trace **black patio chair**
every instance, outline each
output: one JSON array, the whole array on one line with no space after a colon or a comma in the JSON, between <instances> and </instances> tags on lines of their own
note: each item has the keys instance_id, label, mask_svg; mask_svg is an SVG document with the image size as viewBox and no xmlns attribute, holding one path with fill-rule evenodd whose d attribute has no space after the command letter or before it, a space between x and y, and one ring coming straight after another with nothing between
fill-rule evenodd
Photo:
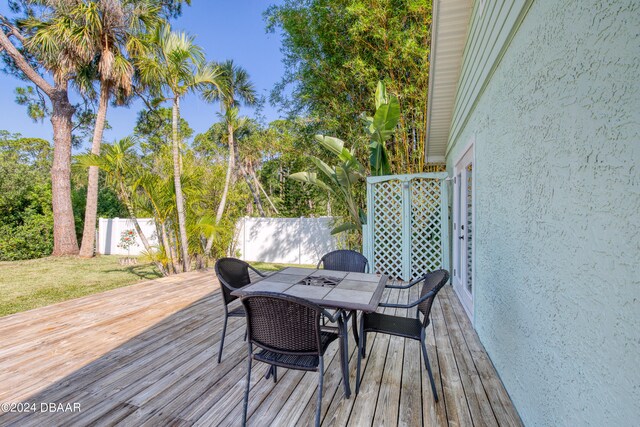
<instances>
[{"instance_id":1,"label":"black patio chair","mask_svg":"<svg viewBox=\"0 0 640 427\"><path fill-rule=\"evenodd\" d=\"M429 273L426 273L421 276L411 281L404 285L394 285L395 281L390 281L389 284L385 285L385 288L394 289L408 289L416 284L424 281ZM366 336L365 341L361 353L363 358L367 357L366 356Z\"/></svg>"},{"instance_id":2,"label":"black patio chair","mask_svg":"<svg viewBox=\"0 0 640 427\"><path fill-rule=\"evenodd\" d=\"M323 356L329 344L338 338L338 334L321 330L320 317L327 316L333 321L341 320L315 304L301 298L270 292L256 292L242 296L241 301L247 314L248 348L249 353L248 362L247 380L244 398L242 425L246 425L251 374L252 360L260 361L271 365L268 376L272 374L275 382L277 381L277 367L307 371L315 371L319 372L316 418L315 425L320 426L324 364ZM261 350L253 354L253 345ZM346 371L343 366L343 380Z\"/></svg>"},{"instance_id":3,"label":"black patio chair","mask_svg":"<svg viewBox=\"0 0 640 427\"><path fill-rule=\"evenodd\" d=\"M330 270L349 272L358 272L363 273L368 272L368 267L369 267L367 258L359 252L351 250L335 250L324 255L317 264L318 270L321 266L325 269ZM357 329L357 311L350 311L344 320L346 324L350 316L353 320L353 325L352 329L356 344L357 346L359 339Z\"/></svg>"},{"instance_id":4,"label":"black patio chair","mask_svg":"<svg viewBox=\"0 0 640 427\"><path fill-rule=\"evenodd\" d=\"M368 271L368 260L361 253L351 250L335 250L324 255L318 263L317 268L323 267L324 269L351 272L360 272L364 273Z\"/></svg>"},{"instance_id":5,"label":"black patio chair","mask_svg":"<svg viewBox=\"0 0 640 427\"><path fill-rule=\"evenodd\" d=\"M420 296L416 301L406 304L379 303L380 307L402 308L407 309L417 306L416 318L411 318L375 313L363 313L360 320L360 339L357 363L356 394L358 394L361 380L360 376L361 360L364 355L363 349L366 344L366 333L375 332L408 338L420 341L425 365L427 369L432 390L437 403L438 397L425 343L426 329L430 322L430 313L435 296L449 280L449 275L448 271L441 269L429 273L425 276ZM420 321L420 313L424 317Z\"/></svg>"},{"instance_id":6,"label":"black patio chair","mask_svg":"<svg viewBox=\"0 0 640 427\"><path fill-rule=\"evenodd\" d=\"M228 319L230 317L245 317L245 312L243 306L241 305L229 311L228 305L239 298L230 294L235 290L241 288L251 283L249 270L251 270L261 277L267 276L244 261L233 258L220 258L215 265L215 272L219 280L223 299L223 305L225 314L223 328L218 357L218 363L221 362L222 355Z\"/></svg>"}]
</instances>

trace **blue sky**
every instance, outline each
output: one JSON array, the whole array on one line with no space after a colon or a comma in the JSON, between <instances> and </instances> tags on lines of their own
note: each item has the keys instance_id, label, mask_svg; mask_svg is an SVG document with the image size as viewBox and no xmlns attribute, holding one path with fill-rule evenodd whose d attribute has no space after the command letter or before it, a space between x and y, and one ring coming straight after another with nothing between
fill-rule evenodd
<instances>
[{"instance_id":1,"label":"blue sky","mask_svg":"<svg viewBox=\"0 0 640 427\"><path fill-rule=\"evenodd\" d=\"M280 36L276 34L266 34L262 14L269 4L276 3L257 0L192 0L192 6L184 9L183 15L172 23L174 30L185 30L196 37L196 43L203 47L209 60L221 61L227 59L233 59L235 63L247 69L259 95L267 96L274 84L279 81L284 71L280 49ZM5 74L0 74L0 130L20 133L24 136L39 137L52 140L51 123L46 119L41 123L35 123L27 117L26 108L15 104L15 88L25 83ZM181 115L187 120L196 133L203 132L214 122L218 120L216 114L219 110L219 106L205 103L198 96L190 94L181 101ZM108 119L112 129L105 131L105 140L109 142L132 133L138 111L144 107L141 101L137 101L130 107L109 108ZM263 113L268 121L279 118L278 109L266 103ZM249 108L241 108L241 115L252 115L253 111ZM2 1L0 12L10 15L7 9L6 2Z\"/></svg>"}]
</instances>

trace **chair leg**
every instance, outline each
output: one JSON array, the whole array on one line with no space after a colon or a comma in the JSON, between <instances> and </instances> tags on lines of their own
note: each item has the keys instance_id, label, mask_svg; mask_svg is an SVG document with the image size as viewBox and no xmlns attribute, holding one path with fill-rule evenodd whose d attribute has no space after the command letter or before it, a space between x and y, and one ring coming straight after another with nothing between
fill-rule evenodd
<instances>
[{"instance_id":1,"label":"chair leg","mask_svg":"<svg viewBox=\"0 0 640 427\"><path fill-rule=\"evenodd\" d=\"M222 336L220 341L220 345L218 357L218 363L221 363L222 354L223 350L224 343L226 331L228 318L225 312L225 315L223 325Z\"/></svg>"},{"instance_id":2,"label":"chair leg","mask_svg":"<svg viewBox=\"0 0 640 427\"><path fill-rule=\"evenodd\" d=\"M242 427L246 426L247 419L248 405L250 385L251 374L252 360L252 346L250 342L248 345L248 362L247 375L245 391L244 395L243 410Z\"/></svg>"},{"instance_id":3,"label":"chair leg","mask_svg":"<svg viewBox=\"0 0 640 427\"><path fill-rule=\"evenodd\" d=\"M431 368L429 361L423 333L421 339L421 344L423 356L426 368L427 368L428 373L433 394L436 402L439 400Z\"/></svg>"},{"instance_id":4,"label":"chair leg","mask_svg":"<svg viewBox=\"0 0 640 427\"><path fill-rule=\"evenodd\" d=\"M360 336L361 337L362 345L362 357L365 358L366 358L366 339L367 335L362 330Z\"/></svg>"},{"instance_id":5,"label":"chair leg","mask_svg":"<svg viewBox=\"0 0 640 427\"><path fill-rule=\"evenodd\" d=\"M243 341L246 341L248 332L246 328L245 327L245 331Z\"/></svg>"},{"instance_id":6,"label":"chair leg","mask_svg":"<svg viewBox=\"0 0 640 427\"><path fill-rule=\"evenodd\" d=\"M356 388L355 392L357 397L359 392L361 377L360 379L361 365L361 361L364 356L365 351L364 348L366 341L366 334L364 331L364 313L360 320L360 335L361 339L359 343L357 354L357 361L356 384Z\"/></svg>"},{"instance_id":7,"label":"chair leg","mask_svg":"<svg viewBox=\"0 0 640 427\"><path fill-rule=\"evenodd\" d=\"M270 366L265 376L265 379L270 379L268 378L272 377L275 384L277 381L277 367L274 365L270 365Z\"/></svg>"},{"instance_id":8,"label":"chair leg","mask_svg":"<svg viewBox=\"0 0 640 427\"><path fill-rule=\"evenodd\" d=\"M317 406L315 422L315 426L318 427L320 426L320 422L322 405L322 397L323 385L324 369L323 356L320 356L319 358L318 375L319 373L318 391Z\"/></svg>"}]
</instances>

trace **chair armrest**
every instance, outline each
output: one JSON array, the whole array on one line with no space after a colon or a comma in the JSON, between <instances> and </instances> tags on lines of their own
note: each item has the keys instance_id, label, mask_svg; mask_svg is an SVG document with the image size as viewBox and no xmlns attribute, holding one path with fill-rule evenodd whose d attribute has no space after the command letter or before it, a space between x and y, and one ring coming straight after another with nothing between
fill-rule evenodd
<instances>
[{"instance_id":1,"label":"chair armrest","mask_svg":"<svg viewBox=\"0 0 640 427\"><path fill-rule=\"evenodd\" d=\"M262 277L267 277L267 274L264 273L258 270L250 265L248 267L252 270L257 274Z\"/></svg>"},{"instance_id":2,"label":"chair armrest","mask_svg":"<svg viewBox=\"0 0 640 427\"><path fill-rule=\"evenodd\" d=\"M383 303L379 303L379 307L398 308L403 308L408 309L416 306L424 301L429 298L435 295L435 291L431 291L426 294L417 300L411 303L407 304L403 304Z\"/></svg>"},{"instance_id":3,"label":"chair armrest","mask_svg":"<svg viewBox=\"0 0 640 427\"><path fill-rule=\"evenodd\" d=\"M407 289L422 281L424 281L426 275L421 276L421 277L410 282L406 285L388 285L384 286L387 288L394 289Z\"/></svg>"}]
</instances>

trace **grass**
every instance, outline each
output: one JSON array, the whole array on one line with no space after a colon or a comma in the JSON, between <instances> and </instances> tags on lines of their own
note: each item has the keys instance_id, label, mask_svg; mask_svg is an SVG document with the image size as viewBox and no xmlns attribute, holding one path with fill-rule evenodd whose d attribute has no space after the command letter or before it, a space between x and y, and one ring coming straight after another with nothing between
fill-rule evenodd
<instances>
[{"instance_id":1,"label":"grass","mask_svg":"<svg viewBox=\"0 0 640 427\"><path fill-rule=\"evenodd\" d=\"M162 276L152 264L142 264L131 266L120 266L118 256L101 256L90 259L82 259L75 257L53 257L22 261L0 262L0 317L19 312L132 284L139 281L157 278Z\"/></svg>"},{"instance_id":2,"label":"grass","mask_svg":"<svg viewBox=\"0 0 640 427\"><path fill-rule=\"evenodd\" d=\"M101 256L89 259L83 259L75 257L53 257L22 261L0 262L0 317L15 313L133 284L142 280L149 280L162 276L152 264L140 264L132 266L123 266L119 264L120 256ZM314 267L294 264L280 264L258 262L250 264L261 271L276 271L289 266L298 267Z\"/></svg>"},{"instance_id":3,"label":"grass","mask_svg":"<svg viewBox=\"0 0 640 427\"><path fill-rule=\"evenodd\" d=\"M289 264L278 264L274 263L256 262L250 262L251 266L259 270L264 271L277 271L287 267L315 268L317 266L313 265Z\"/></svg>"}]
</instances>

